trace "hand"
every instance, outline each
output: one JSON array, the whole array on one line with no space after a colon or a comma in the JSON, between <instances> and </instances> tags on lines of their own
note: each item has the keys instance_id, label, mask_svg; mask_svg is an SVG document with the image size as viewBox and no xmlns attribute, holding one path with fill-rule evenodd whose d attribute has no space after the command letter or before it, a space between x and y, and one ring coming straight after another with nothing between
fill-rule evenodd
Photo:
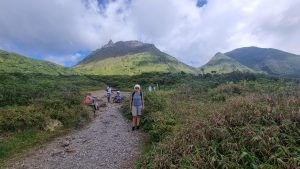
<instances>
[{"instance_id":1,"label":"hand","mask_svg":"<svg viewBox=\"0 0 300 169\"><path fill-rule=\"evenodd\" d=\"M144 106L142 106L142 110L144 110Z\"/></svg>"}]
</instances>

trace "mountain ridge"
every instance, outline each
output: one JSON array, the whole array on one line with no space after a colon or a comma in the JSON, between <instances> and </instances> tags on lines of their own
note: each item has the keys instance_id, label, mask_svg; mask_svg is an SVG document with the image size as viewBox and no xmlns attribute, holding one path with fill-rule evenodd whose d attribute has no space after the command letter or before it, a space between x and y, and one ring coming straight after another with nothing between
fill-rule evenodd
<instances>
[{"instance_id":1,"label":"mountain ridge","mask_svg":"<svg viewBox=\"0 0 300 169\"><path fill-rule=\"evenodd\" d=\"M196 74L212 73L222 74L237 71L241 72L262 73L277 76L300 77L300 55L298 55L272 48L261 48L253 46L238 48L225 53L217 53L204 65L198 68L190 66L181 62L172 56L159 50L154 44L144 43L136 40L130 41L121 41L114 43L111 39L109 42L93 52L82 60L76 65L70 68L55 64L49 61L37 60L11 52L0 50L0 73L13 73L17 72L28 73L39 73L55 75L89 74L102 75L133 75L151 72L166 72L177 73L182 72Z\"/></svg>"},{"instance_id":2,"label":"mountain ridge","mask_svg":"<svg viewBox=\"0 0 300 169\"><path fill-rule=\"evenodd\" d=\"M236 60L242 64L256 71L257 72L262 72L270 75L283 76L300 76L300 55L298 55L272 48L263 48L255 47L251 46L253 47L248 47L238 48L224 54Z\"/></svg>"},{"instance_id":3,"label":"mountain ridge","mask_svg":"<svg viewBox=\"0 0 300 169\"><path fill-rule=\"evenodd\" d=\"M228 73L236 71L243 72L254 72L253 70L241 64L237 61L231 58L220 52L217 53L204 65L199 68L201 70L202 74L207 73L214 73L221 74Z\"/></svg>"},{"instance_id":4,"label":"mountain ridge","mask_svg":"<svg viewBox=\"0 0 300 169\"><path fill-rule=\"evenodd\" d=\"M179 61L174 57L170 55L159 50L154 44L144 43L136 40L132 41L119 41L114 43L110 40L107 44L96 50L89 55L73 67L78 70L93 74L112 75L131 75L144 73L151 72L170 72L174 73L179 72L183 72L197 74L197 69L191 66L185 64Z\"/></svg>"},{"instance_id":5,"label":"mountain ridge","mask_svg":"<svg viewBox=\"0 0 300 169\"><path fill-rule=\"evenodd\" d=\"M0 73L30 73L34 74L38 73L52 75L70 75L77 74L77 72L76 72L70 68L65 67L51 62L50 61L38 60L27 57L13 52L3 51L5 50L0 50Z\"/></svg>"},{"instance_id":6,"label":"mountain ridge","mask_svg":"<svg viewBox=\"0 0 300 169\"><path fill-rule=\"evenodd\" d=\"M115 43L111 40L106 44L101 47L102 48L97 49L77 64L75 65L83 64L87 63L94 59L100 60L98 59L103 59L111 57L122 56L128 54L136 53L149 50L158 50L155 46L154 44L143 43L139 41L134 40L130 41L119 41Z\"/></svg>"}]
</instances>

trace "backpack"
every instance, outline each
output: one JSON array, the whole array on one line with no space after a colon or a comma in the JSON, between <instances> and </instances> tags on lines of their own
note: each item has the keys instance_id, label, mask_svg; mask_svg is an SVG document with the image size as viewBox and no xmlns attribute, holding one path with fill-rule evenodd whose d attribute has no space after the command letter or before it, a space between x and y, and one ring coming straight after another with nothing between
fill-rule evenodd
<instances>
[{"instance_id":1,"label":"backpack","mask_svg":"<svg viewBox=\"0 0 300 169\"><path fill-rule=\"evenodd\" d=\"M94 105L94 103L95 99L93 98L92 97L89 101L88 105Z\"/></svg>"},{"instance_id":2,"label":"backpack","mask_svg":"<svg viewBox=\"0 0 300 169\"><path fill-rule=\"evenodd\" d=\"M89 103L91 99L90 95L89 97L88 95L84 101L84 104L87 105L89 105Z\"/></svg>"},{"instance_id":3,"label":"backpack","mask_svg":"<svg viewBox=\"0 0 300 169\"><path fill-rule=\"evenodd\" d=\"M135 93L135 90L132 94L132 98L131 96L132 100L131 100L133 103L133 97ZM141 91L140 90L140 95L142 101L142 99L143 95Z\"/></svg>"}]
</instances>

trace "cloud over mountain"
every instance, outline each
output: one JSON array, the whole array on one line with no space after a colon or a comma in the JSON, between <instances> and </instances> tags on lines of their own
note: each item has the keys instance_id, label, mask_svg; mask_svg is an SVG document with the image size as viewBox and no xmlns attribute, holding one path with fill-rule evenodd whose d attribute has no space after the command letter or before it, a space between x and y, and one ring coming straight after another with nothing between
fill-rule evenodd
<instances>
[{"instance_id":1,"label":"cloud over mountain","mask_svg":"<svg viewBox=\"0 0 300 169\"><path fill-rule=\"evenodd\" d=\"M217 0L163 0L116 0L112 1L106 0L54 0L50 1L30 0L24 1L10 0L8 1L0 1L0 45L2 49L14 51L36 58L46 59L69 65L78 62L84 55L79 51L92 51L99 48L111 39L115 41L124 40L138 40L155 44L164 51L175 56L180 60L190 65L199 66L205 63L218 51L224 52L243 46L256 46L277 48L300 54L300 50L297 46L300 35L300 2L291 0L279 0L275 2L271 0L229 0L225 1ZM73 59L68 59L71 55Z\"/></svg>"}]
</instances>

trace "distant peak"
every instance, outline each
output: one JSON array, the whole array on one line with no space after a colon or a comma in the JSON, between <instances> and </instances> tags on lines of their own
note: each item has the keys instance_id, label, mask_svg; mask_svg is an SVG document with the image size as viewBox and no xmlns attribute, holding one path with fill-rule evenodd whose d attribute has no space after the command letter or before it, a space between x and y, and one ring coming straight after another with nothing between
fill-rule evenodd
<instances>
[{"instance_id":1,"label":"distant peak","mask_svg":"<svg viewBox=\"0 0 300 169\"><path fill-rule=\"evenodd\" d=\"M137 47L145 45L145 43L135 40L130 40L132 41L120 41L115 43L115 44L128 46L129 47Z\"/></svg>"},{"instance_id":2,"label":"distant peak","mask_svg":"<svg viewBox=\"0 0 300 169\"><path fill-rule=\"evenodd\" d=\"M144 43L140 41L135 40L127 41L118 41L114 43L111 39L109 42L102 47L103 49L108 48L121 48L119 47L124 48L136 48L148 46L148 47L150 46L154 47L154 45L152 44Z\"/></svg>"},{"instance_id":3,"label":"distant peak","mask_svg":"<svg viewBox=\"0 0 300 169\"><path fill-rule=\"evenodd\" d=\"M107 43L109 44L113 44L113 41L111 40Z\"/></svg>"},{"instance_id":4,"label":"distant peak","mask_svg":"<svg viewBox=\"0 0 300 169\"><path fill-rule=\"evenodd\" d=\"M112 40L110 40L107 44L102 47L105 48L112 47L114 44Z\"/></svg>"},{"instance_id":5,"label":"distant peak","mask_svg":"<svg viewBox=\"0 0 300 169\"><path fill-rule=\"evenodd\" d=\"M223 53L219 52L218 51L215 55L215 56L220 55L225 55Z\"/></svg>"}]
</instances>

